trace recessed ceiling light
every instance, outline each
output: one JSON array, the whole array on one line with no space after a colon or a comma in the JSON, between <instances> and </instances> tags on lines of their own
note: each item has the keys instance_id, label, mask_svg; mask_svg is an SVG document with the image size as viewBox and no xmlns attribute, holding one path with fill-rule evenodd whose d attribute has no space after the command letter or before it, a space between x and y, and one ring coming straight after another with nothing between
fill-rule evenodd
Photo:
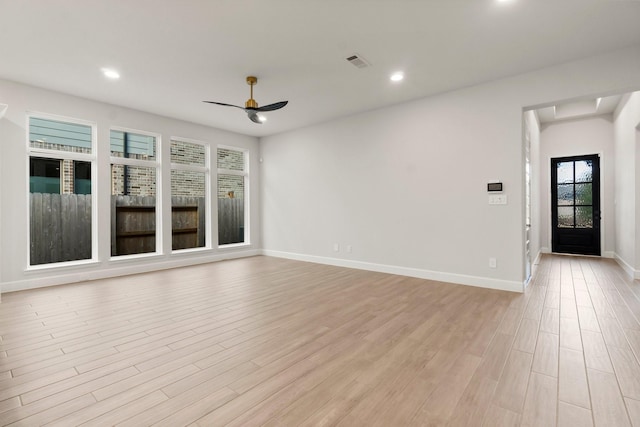
<instances>
[{"instance_id":1,"label":"recessed ceiling light","mask_svg":"<svg viewBox=\"0 0 640 427\"><path fill-rule=\"evenodd\" d=\"M107 68L102 68L102 71L105 77L115 80L120 78L120 75L116 70Z\"/></svg>"},{"instance_id":2,"label":"recessed ceiling light","mask_svg":"<svg viewBox=\"0 0 640 427\"><path fill-rule=\"evenodd\" d=\"M395 72L390 76L390 80L394 82L398 82L404 79L404 73L402 72Z\"/></svg>"},{"instance_id":3,"label":"recessed ceiling light","mask_svg":"<svg viewBox=\"0 0 640 427\"><path fill-rule=\"evenodd\" d=\"M258 119L262 122L266 122L267 120L267 118L266 117L262 115L258 115Z\"/></svg>"}]
</instances>

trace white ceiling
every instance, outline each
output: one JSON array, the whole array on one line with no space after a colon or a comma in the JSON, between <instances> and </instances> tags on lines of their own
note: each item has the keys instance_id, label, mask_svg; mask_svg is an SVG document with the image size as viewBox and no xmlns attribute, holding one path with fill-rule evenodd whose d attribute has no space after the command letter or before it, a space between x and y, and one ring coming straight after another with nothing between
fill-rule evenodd
<instances>
[{"instance_id":1,"label":"white ceiling","mask_svg":"<svg viewBox=\"0 0 640 427\"><path fill-rule=\"evenodd\" d=\"M564 102L554 105L542 108L536 110L540 123L548 123L565 120L571 120L590 116L611 114L615 111L624 96L620 94L604 97Z\"/></svg>"},{"instance_id":2,"label":"white ceiling","mask_svg":"<svg viewBox=\"0 0 640 427\"><path fill-rule=\"evenodd\" d=\"M7 79L255 136L268 135L465 86L476 84L640 43L640 0L442 0L0 0L0 78ZM289 99L289 105L280 111L267 113L268 122L261 125L252 123L241 110L201 103L208 99L240 105L248 98L247 74L260 77L253 96L262 105ZM357 69L344 59L356 52L372 63L371 68ZM123 77L117 82L107 81L100 72L101 67L116 67ZM404 70L405 81L393 84L389 80L390 72Z\"/></svg>"}]
</instances>

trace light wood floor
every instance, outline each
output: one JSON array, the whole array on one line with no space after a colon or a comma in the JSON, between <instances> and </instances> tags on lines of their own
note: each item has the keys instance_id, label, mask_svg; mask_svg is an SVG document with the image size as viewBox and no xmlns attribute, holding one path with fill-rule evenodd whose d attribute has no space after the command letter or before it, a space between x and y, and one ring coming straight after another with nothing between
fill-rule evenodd
<instances>
[{"instance_id":1,"label":"light wood floor","mask_svg":"<svg viewBox=\"0 0 640 427\"><path fill-rule=\"evenodd\" d=\"M75 285L69 285L2 295L0 310L0 425L106 425L292 426L307 425L372 426L432 425L469 426L529 425L534 426L640 426L640 283L628 280L612 260L545 256L525 295L265 257L256 257Z\"/></svg>"}]
</instances>

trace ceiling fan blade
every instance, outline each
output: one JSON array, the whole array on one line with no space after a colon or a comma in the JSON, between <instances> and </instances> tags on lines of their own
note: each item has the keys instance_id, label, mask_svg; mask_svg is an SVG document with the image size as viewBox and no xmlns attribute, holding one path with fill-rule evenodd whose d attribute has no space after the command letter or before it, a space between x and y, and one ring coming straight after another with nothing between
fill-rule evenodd
<instances>
[{"instance_id":1,"label":"ceiling fan blade","mask_svg":"<svg viewBox=\"0 0 640 427\"><path fill-rule=\"evenodd\" d=\"M228 106L243 109L244 111L244 107L239 106L235 105L218 102L210 101L204 101L202 102L209 103L224 106Z\"/></svg>"},{"instance_id":2,"label":"ceiling fan blade","mask_svg":"<svg viewBox=\"0 0 640 427\"><path fill-rule=\"evenodd\" d=\"M255 109L245 109L251 121L258 124L262 124L262 122L259 117Z\"/></svg>"},{"instance_id":3,"label":"ceiling fan blade","mask_svg":"<svg viewBox=\"0 0 640 427\"><path fill-rule=\"evenodd\" d=\"M288 101L283 101L279 102L264 106L256 108L255 107L255 111L262 112L272 111L277 110L282 108L288 104Z\"/></svg>"}]
</instances>

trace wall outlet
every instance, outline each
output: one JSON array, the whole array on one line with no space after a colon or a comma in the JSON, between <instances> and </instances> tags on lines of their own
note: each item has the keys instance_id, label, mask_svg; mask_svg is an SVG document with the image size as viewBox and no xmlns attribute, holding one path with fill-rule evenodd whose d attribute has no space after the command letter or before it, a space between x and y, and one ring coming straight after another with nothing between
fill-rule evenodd
<instances>
[{"instance_id":1,"label":"wall outlet","mask_svg":"<svg viewBox=\"0 0 640 427\"><path fill-rule=\"evenodd\" d=\"M333 251L335 252L339 252L340 248L338 243L334 243L333 247Z\"/></svg>"},{"instance_id":2,"label":"wall outlet","mask_svg":"<svg viewBox=\"0 0 640 427\"><path fill-rule=\"evenodd\" d=\"M346 251L347 253L351 253L352 251L352 245L347 245L346 247Z\"/></svg>"},{"instance_id":3,"label":"wall outlet","mask_svg":"<svg viewBox=\"0 0 640 427\"><path fill-rule=\"evenodd\" d=\"M497 259L492 257L493 258L489 258L489 267L494 269L497 268Z\"/></svg>"}]
</instances>

